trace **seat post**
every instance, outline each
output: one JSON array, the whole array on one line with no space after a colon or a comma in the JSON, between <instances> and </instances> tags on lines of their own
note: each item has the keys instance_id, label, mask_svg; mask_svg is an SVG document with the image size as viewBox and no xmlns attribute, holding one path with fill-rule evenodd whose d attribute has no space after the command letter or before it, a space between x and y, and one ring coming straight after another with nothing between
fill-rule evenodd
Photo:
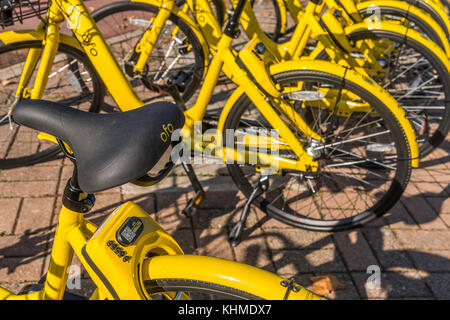
<instances>
[{"instance_id":1,"label":"seat post","mask_svg":"<svg viewBox=\"0 0 450 320\"><path fill-rule=\"evenodd\" d=\"M80 213L86 213L91 210L95 203L95 196L92 194L88 194L82 191L79 186L78 182L78 178L76 162L74 162L74 169L71 177L68 181L65 188L63 196L63 205L67 208L73 211Z\"/></svg>"}]
</instances>

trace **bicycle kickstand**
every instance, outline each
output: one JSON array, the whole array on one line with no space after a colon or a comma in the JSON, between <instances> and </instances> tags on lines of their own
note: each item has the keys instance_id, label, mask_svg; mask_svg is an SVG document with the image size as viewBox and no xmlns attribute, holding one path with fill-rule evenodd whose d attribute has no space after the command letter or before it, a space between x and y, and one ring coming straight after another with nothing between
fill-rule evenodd
<instances>
[{"instance_id":1,"label":"bicycle kickstand","mask_svg":"<svg viewBox=\"0 0 450 320\"><path fill-rule=\"evenodd\" d=\"M262 175L259 180L257 184L253 190L250 196L247 200L241 214L240 219L232 229L229 235L228 239L231 246L235 247L239 244L240 240L240 235L244 227L250 211L251 205L255 199L256 199L266 191L268 190L269 184L269 180L268 175Z\"/></svg>"},{"instance_id":2,"label":"bicycle kickstand","mask_svg":"<svg viewBox=\"0 0 450 320\"><path fill-rule=\"evenodd\" d=\"M198 207L205 197L205 192L199 181L191 164L182 161L183 167L189 179L194 190L195 194L193 198L189 200L187 206L181 211L185 216L189 217L196 213Z\"/></svg>"}]
</instances>

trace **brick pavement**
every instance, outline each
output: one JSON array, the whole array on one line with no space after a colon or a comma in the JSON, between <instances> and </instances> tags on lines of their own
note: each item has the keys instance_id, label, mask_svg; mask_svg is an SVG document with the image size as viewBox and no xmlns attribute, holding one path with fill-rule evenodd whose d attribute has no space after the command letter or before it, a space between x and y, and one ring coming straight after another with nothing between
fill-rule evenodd
<instances>
[{"instance_id":1,"label":"brick pavement","mask_svg":"<svg viewBox=\"0 0 450 320\"><path fill-rule=\"evenodd\" d=\"M131 200L142 206L178 241L186 253L216 256L254 265L288 277L294 276L300 283L311 287L310 276L332 274L347 287L332 294L330 298L345 299L450 299L450 203L449 199L450 167L450 138L444 145L422 161L421 168L414 170L411 181L402 199L388 214L365 227L353 231L336 233L321 233L296 229L269 218L259 210L252 209L241 243L237 248L231 248L226 241L228 232L237 219L243 204L243 198L226 175L224 166L218 165L196 168L207 191L207 197L198 213L189 220L180 213L192 194L188 182L179 169L159 185L148 188L138 187L130 184L97 194L96 208L86 216L99 224L120 202ZM71 164L65 159L54 159L44 163L25 168L0 171L0 281L2 285L17 291L22 287L41 278L47 265L63 187L70 173ZM381 289L369 289L365 283L370 275L366 270L371 264L381 268ZM87 291L90 287L89 280L84 280L82 288Z\"/></svg>"},{"instance_id":2,"label":"brick pavement","mask_svg":"<svg viewBox=\"0 0 450 320\"><path fill-rule=\"evenodd\" d=\"M446 141L437 151L421 161L421 168L414 170L410 184L400 202L383 217L360 229L338 233L320 233L296 229L269 218L257 209L252 209L241 243L237 248L231 248L226 240L230 228L236 220L243 204L243 197L232 184L224 166L213 165L196 168L207 191L207 198L198 213L190 219L184 217L181 212L191 194L186 177L175 173L158 185L150 188L141 188L130 184L97 194L96 208L86 216L99 224L122 201L133 200L145 209L178 241L186 253L216 256L254 265L288 277L294 276L298 282L311 287L310 276L332 274L345 285L345 289L332 293L328 298L343 299L450 299L450 137ZM63 188L71 170L70 162L60 157L31 167L0 171L0 284L16 292L27 285L37 281L44 275L47 266ZM366 282L370 275L366 270L371 264L381 268L381 289L371 289ZM232 87L226 83L216 89L215 101L219 102ZM93 286L84 274L81 293L89 292ZM74 264L79 263L75 257Z\"/></svg>"}]
</instances>

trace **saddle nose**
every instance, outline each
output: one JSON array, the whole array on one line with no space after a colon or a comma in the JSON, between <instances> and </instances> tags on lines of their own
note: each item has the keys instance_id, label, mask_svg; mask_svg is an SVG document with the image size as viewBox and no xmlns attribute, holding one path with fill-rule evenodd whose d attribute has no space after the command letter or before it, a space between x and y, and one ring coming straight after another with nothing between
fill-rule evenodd
<instances>
[{"instance_id":1,"label":"saddle nose","mask_svg":"<svg viewBox=\"0 0 450 320\"><path fill-rule=\"evenodd\" d=\"M76 163L79 187L85 192L90 193L98 192L118 186L134 180L144 175L156 165L164 153L171 144L171 137L175 130L182 128L184 124L184 115L175 104L164 102L153 103L131 111L106 114L91 113L82 111L60 104L43 100L27 100L16 104L13 113L13 120L21 125L50 134L66 142L72 150L76 159Z\"/></svg>"}]
</instances>

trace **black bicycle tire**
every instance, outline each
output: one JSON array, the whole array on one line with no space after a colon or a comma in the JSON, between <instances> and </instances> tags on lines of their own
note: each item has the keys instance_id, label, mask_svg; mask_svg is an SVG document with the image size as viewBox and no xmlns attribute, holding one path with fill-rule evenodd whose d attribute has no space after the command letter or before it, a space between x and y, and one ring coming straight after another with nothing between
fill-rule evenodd
<instances>
[{"instance_id":1,"label":"black bicycle tire","mask_svg":"<svg viewBox=\"0 0 450 320\"><path fill-rule=\"evenodd\" d=\"M331 231L341 231L355 228L363 225L383 215L391 208L392 208L401 196L409 181L411 170L410 161L411 153L405 133L395 117L383 103L371 93L366 91L356 84L346 80L346 88L354 90L366 101L374 101L371 105L377 105L380 110L376 110L382 113L384 119L390 123L397 141L399 158L407 161L399 161L399 168L394 180L396 180L382 198L373 208L350 218L342 219L344 221L330 220L302 219L286 213L271 205L264 199L260 197L255 200L254 204L271 217L289 225L307 230L328 232ZM342 79L336 76L317 71L301 70L286 72L273 76L276 81L280 81L282 77L296 72L302 79L320 80L327 79L336 84L342 83ZM251 185L242 172L238 164L227 164L228 170L235 184L243 193L248 198L252 191ZM247 107L245 103L249 103L249 99L243 94L232 108L225 122L224 131L235 128L235 124Z\"/></svg>"},{"instance_id":2,"label":"black bicycle tire","mask_svg":"<svg viewBox=\"0 0 450 320\"><path fill-rule=\"evenodd\" d=\"M197 292L212 294L221 294L226 299L256 300L260 300L263 299L259 297L247 292L230 287L210 282L195 279L173 278L166 278L162 279L156 279L144 282L144 287L148 290L153 290L148 287L157 288L156 290L162 290L153 293L172 292L189 292L194 290Z\"/></svg>"},{"instance_id":3,"label":"black bicycle tire","mask_svg":"<svg viewBox=\"0 0 450 320\"><path fill-rule=\"evenodd\" d=\"M92 64L87 58L84 53L68 45L61 43L59 45L59 51L71 54L82 62L89 72L93 80L95 96L90 108L88 112L99 112L102 104L105 93L105 88L94 68ZM36 164L47 160L60 152L60 146L53 146L45 150L23 157L11 159L0 159L0 169L11 169ZM34 47L34 48L42 46L42 42L38 40L30 41L18 42L6 45L0 47L0 55L15 50Z\"/></svg>"},{"instance_id":4,"label":"black bicycle tire","mask_svg":"<svg viewBox=\"0 0 450 320\"><path fill-rule=\"evenodd\" d=\"M349 40L355 41L364 39L368 35L383 37L390 37L394 40L402 42L410 46L415 50L419 51L434 65L436 70L441 74L440 78L443 83L443 87L446 92L446 97L445 114L438 128L433 135L430 140L421 145L419 151L421 158L429 154L444 141L450 129L450 75L449 71L437 56L428 48L420 43L409 37L384 30L364 30L366 31L361 31L348 35Z\"/></svg>"}]
</instances>

